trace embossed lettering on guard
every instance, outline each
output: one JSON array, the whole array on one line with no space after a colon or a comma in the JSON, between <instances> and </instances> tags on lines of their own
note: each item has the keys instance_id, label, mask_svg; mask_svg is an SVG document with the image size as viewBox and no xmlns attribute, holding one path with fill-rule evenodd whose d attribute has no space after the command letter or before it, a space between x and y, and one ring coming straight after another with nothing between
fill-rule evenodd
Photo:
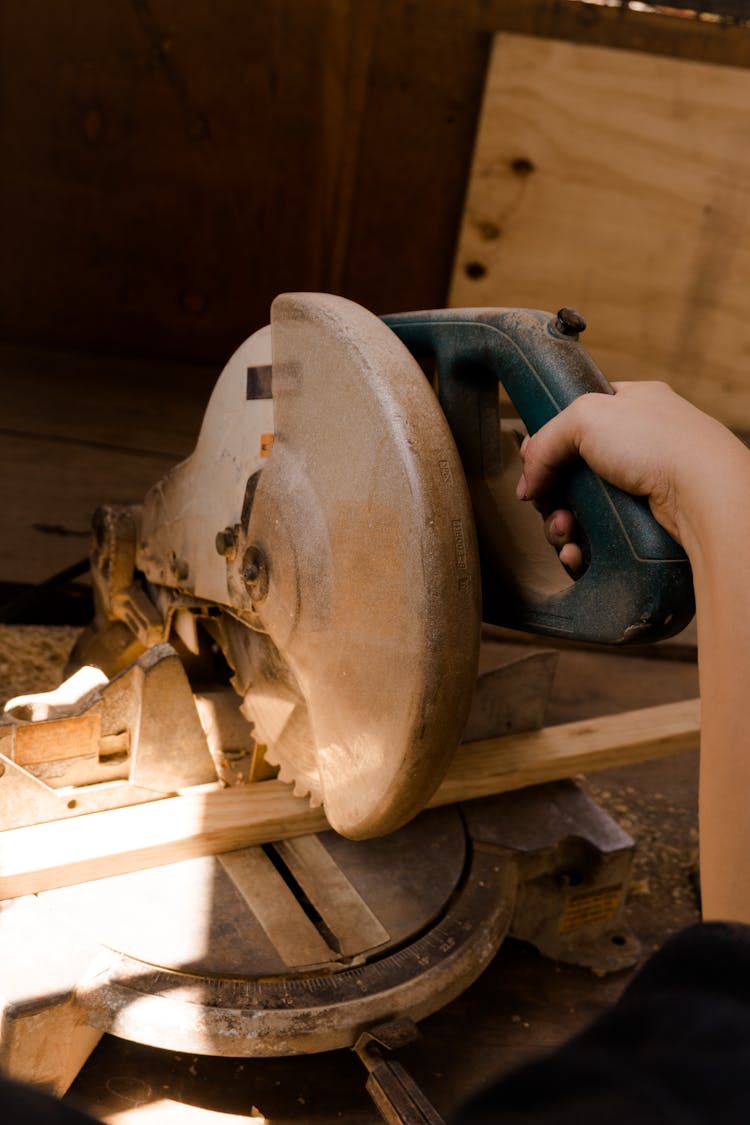
<instances>
[{"instance_id":1,"label":"embossed lettering on guard","mask_svg":"<svg viewBox=\"0 0 750 1125\"><path fill-rule=\"evenodd\" d=\"M443 482L447 485L454 485L454 480L453 473L450 464L444 460L439 460L439 468Z\"/></svg>"},{"instance_id":2,"label":"embossed lettering on guard","mask_svg":"<svg viewBox=\"0 0 750 1125\"><path fill-rule=\"evenodd\" d=\"M453 533L455 552L456 566L461 569L467 569L467 560L466 547L463 523L460 519L454 519L451 524Z\"/></svg>"}]
</instances>

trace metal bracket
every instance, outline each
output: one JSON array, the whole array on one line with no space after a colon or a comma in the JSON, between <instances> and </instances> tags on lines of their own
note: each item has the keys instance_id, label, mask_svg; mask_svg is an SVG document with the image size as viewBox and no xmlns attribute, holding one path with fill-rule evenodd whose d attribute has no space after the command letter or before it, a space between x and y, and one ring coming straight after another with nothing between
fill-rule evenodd
<instances>
[{"instance_id":1,"label":"metal bracket","mask_svg":"<svg viewBox=\"0 0 750 1125\"><path fill-rule=\"evenodd\" d=\"M418 1040L420 1034L415 1024L409 1018L400 1018L376 1026L362 1033L352 1048L369 1072L365 1087L387 1125L444 1125L444 1121L399 1061L389 1056L395 1051Z\"/></svg>"}]
</instances>

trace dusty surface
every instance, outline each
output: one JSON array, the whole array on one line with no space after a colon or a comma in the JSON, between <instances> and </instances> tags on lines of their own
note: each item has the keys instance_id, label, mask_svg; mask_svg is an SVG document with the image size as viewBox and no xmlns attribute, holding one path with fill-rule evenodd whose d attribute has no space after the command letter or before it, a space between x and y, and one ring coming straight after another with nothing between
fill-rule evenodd
<instances>
[{"instance_id":1,"label":"dusty surface","mask_svg":"<svg viewBox=\"0 0 750 1125\"><path fill-rule=\"evenodd\" d=\"M364 1071L355 1056L343 1051L316 1056L259 1060L198 1057L145 1047L105 1036L65 1099L114 1125L134 1125L268 1121L278 1125L328 1125L339 1121L355 1125L375 1125L379 1120L364 1089ZM461 1099L498 1073L567 1039L617 998L633 971L600 978L587 970L551 963L528 946L508 941L478 982L451 1004L422 1023L423 1039L400 1057L440 1111L447 1114ZM638 842L636 866L626 917L648 952L675 931L698 917L696 890L697 834L697 754L686 755L592 776L584 782L593 795ZM555 722L683 698L697 693L696 670L690 663L629 658L571 651L562 654L547 720ZM0 698L56 686L77 631L71 628L0 627Z\"/></svg>"},{"instance_id":2,"label":"dusty surface","mask_svg":"<svg viewBox=\"0 0 750 1125\"><path fill-rule=\"evenodd\" d=\"M16 695L53 689L61 682L66 661L80 630L70 626L16 626L0 625L0 706Z\"/></svg>"},{"instance_id":3,"label":"dusty surface","mask_svg":"<svg viewBox=\"0 0 750 1125\"><path fill-rule=\"evenodd\" d=\"M589 792L638 843L626 920L641 938L645 950L656 948L669 934L698 919L698 826L697 822L698 752L588 776L585 783ZM690 662L566 651L562 653L547 719L553 723L676 701L698 695L697 665Z\"/></svg>"}]
</instances>

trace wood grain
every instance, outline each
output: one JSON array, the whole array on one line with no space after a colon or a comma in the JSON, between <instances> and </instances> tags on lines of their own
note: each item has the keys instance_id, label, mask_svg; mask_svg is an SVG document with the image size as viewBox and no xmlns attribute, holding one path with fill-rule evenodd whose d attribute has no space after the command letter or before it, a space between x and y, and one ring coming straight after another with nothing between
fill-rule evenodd
<instances>
[{"instance_id":1,"label":"wood grain","mask_svg":"<svg viewBox=\"0 0 750 1125\"><path fill-rule=\"evenodd\" d=\"M145 805L90 814L71 820L12 830L0 834L0 900L111 875L320 831L328 826L322 809L311 809L278 780L270 780L242 789L193 793ZM699 701L694 699L463 745L430 805L435 806L506 791L582 773L662 757L695 748L699 737Z\"/></svg>"},{"instance_id":2,"label":"wood grain","mask_svg":"<svg viewBox=\"0 0 750 1125\"><path fill-rule=\"evenodd\" d=\"M4 164L0 201L6 220L0 245L0 336L26 342L220 361L265 317L271 298L284 289L331 289L380 311L441 306L445 299L491 34L503 30L747 66L750 53L746 29L564 0L330 0L247 4L239 0L134 0L128 5L69 0L56 4L5 3L0 9L0 96L5 107L0 132Z\"/></svg>"},{"instance_id":3,"label":"wood grain","mask_svg":"<svg viewBox=\"0 0 750 1125\"><path fill-rule=\"evenodd\" d=\"M0 576L3 580L19 582L40 582L88 555L92 513L102 503L140 503L150 486L161 478L176 458L153 452L115 451L92 442L69 442L62 438L48 438L7 432L0 435L0 495L5 531L0 544Z\"/></svg>"},{"instance_id":4,"label":"wood grain","mask_svg":"<svg viewBox=\"0 0 750 1125\"><path fill-rule=\"evenodd\" d=\"M0 384L3 406L0 434L63 439L69 444L87 445L116 454L150 454L163 457L166 463L187 455L193 449L207 403L223 364L204 365L130 359L84 353L0 345Z\"/></svg>"},{"instance_id":5,"label":"wood grain","mask_svg":"<svg viewBox=\"0 0 750 1125\"><path fill-rule=\"evenodd\" d=\"M750 328L740 297L750 286L750 218L746 204L750 173L750 74L739 69L504 33L495 39L450 296L451 305L518 305L556 310L564 304L580 308L590 324L583 341L609 379L663 378L698 405L739 428L750 425L750 383L747 378Z\"/></svg>"},{"instance_id":6,"label":"wood grain","mask_svg":"<svg viewBox=\"0 0 750 1125\"><path fill-rule=\"evenodd\" d=\"M140 503L149 487L194 447L208 398L220 369L215 368L0 346L0 393L4 410L0 422L0 500L6 533L0 545L0 580L37 583L88 554L91 517L98 504L117 501Z\"/></svg>"}]
</instances>

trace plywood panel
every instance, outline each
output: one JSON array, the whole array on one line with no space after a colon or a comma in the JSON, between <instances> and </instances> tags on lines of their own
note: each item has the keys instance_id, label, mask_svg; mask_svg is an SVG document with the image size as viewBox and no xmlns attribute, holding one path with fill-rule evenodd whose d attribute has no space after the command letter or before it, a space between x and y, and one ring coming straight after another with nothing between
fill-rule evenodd
<instances>
[{"instance_id":1,"label":"plywood panel","mask_svg":"<svg viewBox=\"0 0 750 1125\"><path fill-rule=\"evenodd\" d=\"M569 304L582 310L589 324L584 341L609 379L661 378L701 406L739 428L750 426L750 322L746 311L750 286L750 74L738 69L503 33L495 40L449 301L456 305L517 305L552 309Z\"/></svg>"}]
</instances>

